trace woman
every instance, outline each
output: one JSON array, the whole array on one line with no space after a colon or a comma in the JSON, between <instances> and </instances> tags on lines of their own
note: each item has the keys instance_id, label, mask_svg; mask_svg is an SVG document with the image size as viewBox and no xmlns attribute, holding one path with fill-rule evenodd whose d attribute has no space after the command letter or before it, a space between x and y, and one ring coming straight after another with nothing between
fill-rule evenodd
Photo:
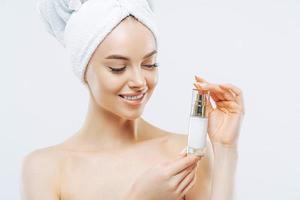
<instances>
[{"instance_id":1,"label":"woman","mask_svg":"<svg viewBox=\"0 0 300 200\"><path fill-rule=\"evenodd\" d=\"M207 156L201 158L185 154L185 150L178 154L187 145L187 135L172 133L161 129L151 124L141 117L144 107L151 96L158 82L157 47L156 39L152 31L135 17L128 15L104 37L91 56L82 76L90 93L89 108L83 126L72 137L57 145L35 150L25 157L22 170L22 197L26 200L42 199L47 200L61 199L68 200L97 200L101 199L124 200L177 200L181 199L192 200L208 199L213 200L233 199L234 189L234 176L237 159L237 148L239 129L244 112L241 90L230 84L211 84L199 76L195 76L195 87L199 90L209 90L212 98L216 102L217 108L208 105L209 121L208 132L209 136Z\"/></svg>"}]
</instances>

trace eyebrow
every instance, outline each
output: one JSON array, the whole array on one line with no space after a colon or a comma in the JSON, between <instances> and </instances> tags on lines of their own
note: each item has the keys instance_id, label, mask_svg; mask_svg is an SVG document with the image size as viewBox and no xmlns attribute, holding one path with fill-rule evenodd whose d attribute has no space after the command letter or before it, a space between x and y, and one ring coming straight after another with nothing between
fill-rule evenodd
<instances>
[{"instance_id":1,"label":"eyebrow","mask_svg":"<svg viewBox=\"0 0 300 200\"><path fill-rule=\"evenodd\" d=\"M106 59L116 59L127 60L128 62L129 58L121 55L110 55L105 58ZM153 50L153 51L147 54L143 57L143 59L147 58L155 54L156 52L157 54L157 50Z\"/></svg>"}]
</instances>

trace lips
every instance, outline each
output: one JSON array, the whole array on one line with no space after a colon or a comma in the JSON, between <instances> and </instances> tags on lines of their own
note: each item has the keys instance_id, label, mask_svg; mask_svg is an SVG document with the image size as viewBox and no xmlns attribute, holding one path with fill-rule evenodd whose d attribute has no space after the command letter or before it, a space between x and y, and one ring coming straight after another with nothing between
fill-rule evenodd
<instances>
[{"instance_id":1,"label":"lips","mask_svg":"<svg viewBox=\"0 0 300 200\"><path fill-rule=\"evenodd\" d=\"M119 95L123 102L124 102L129 105L136 106L141 105L144 101L145 97L147 93L143 93L143 96L141 98L137 99L130 100L123 97L123 95Z\"/></svg>"},{"instance_id":2,"label":"lips","mask_svg":"<svg viewBox=\"0 0 300 200\"><path fill-rule=\"evenodd\" d=\"M140 96L142 94L142 95L143 96L138 99L135 100L139 100L143 98L145 94L145 93L138 93L140 94L130 95L118 95L123 98L124 98L124 96L128 97L129 96Z\"/></svg>"},{"instance_id":3,"label":"lips","mask_svg":"<svg viewBox=\"0 0 300 200\"><path fill-rule=\"evenodd\" d=\"M143 94L143 96L146 92L147 91L140 93L136 93L128 94L130 93L126 94L121 94L118 96L123 96L121 97L128 96L137 96Z\"/></svg>"}]
</instances>

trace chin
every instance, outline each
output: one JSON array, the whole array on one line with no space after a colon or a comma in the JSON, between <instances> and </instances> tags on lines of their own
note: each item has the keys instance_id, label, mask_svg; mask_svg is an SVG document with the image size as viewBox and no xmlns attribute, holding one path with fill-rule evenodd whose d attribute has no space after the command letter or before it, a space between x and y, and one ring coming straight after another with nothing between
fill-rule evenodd
<instances>
[{"instance_id":1,"label":"chin","mask_svg":"<svg viewBox=\"0 0 300 200\"><path fill-rule=\"evenodd\" d=\"M119 113L119 116L125 119L132 120L134 120L140 117L141 117L141 116L143 112L143 108L139 108L139 109L132 110L128 111L130 110L125 110L121 113Z\"/></svg>"}]
</instances>

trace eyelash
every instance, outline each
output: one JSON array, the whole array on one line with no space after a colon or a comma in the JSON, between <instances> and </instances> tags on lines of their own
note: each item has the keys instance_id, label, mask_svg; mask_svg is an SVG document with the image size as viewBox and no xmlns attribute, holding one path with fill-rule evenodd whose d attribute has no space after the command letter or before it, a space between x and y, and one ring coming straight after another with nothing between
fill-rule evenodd
<instances>
[{"instance_id":1,"label":"eyelash","mask_svg":"<svg viewBox=\"0 0 300 200\"><path fill-rule=\"evenodd\" d=\"M124 70L126 67L126 66L122 68L116 68L108 67L110 68L112 72L117 73L124 71ZM156 64L148 65L144 65L142 66L147 66L147 68L155 68L159 66L158 63L154 63Z\"/></svg>"}]
</instances>

